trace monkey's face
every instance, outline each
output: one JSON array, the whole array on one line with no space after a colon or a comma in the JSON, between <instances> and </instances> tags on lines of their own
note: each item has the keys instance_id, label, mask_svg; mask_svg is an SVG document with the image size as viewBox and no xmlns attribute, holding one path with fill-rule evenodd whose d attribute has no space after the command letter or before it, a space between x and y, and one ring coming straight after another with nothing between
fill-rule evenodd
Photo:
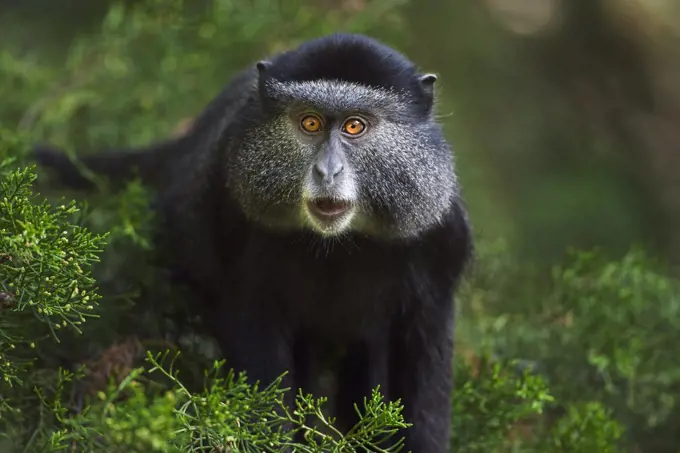
<instances>
[{"instance_id":1,"label":"monkey's face","mask_svg":"<svg viewBox=\"0 0 680 453\"><path fill-rule=\"evenodd\" d=\"M353 231L381 237L411 237L438 223L446 211L457 191L451 151L431 117L416 117L406 95L339 81L316 80L304 82L267 82L268 95L264 118L249 125L237 150L233 153L230 168L231 185L247 215L260 223L277 228L308 228L324 236L336 236Z\"/></svg>"}]
</instances>

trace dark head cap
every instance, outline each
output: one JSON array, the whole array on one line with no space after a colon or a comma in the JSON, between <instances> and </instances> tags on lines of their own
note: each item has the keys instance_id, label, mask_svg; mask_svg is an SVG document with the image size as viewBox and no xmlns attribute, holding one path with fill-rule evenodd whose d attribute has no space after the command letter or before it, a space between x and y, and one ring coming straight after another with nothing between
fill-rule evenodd
<instances>
[{"instance_id":1,"label":"dark head cap","mask_svg":"<svg viewBox=\"0 0 680 453\"><path fill-rule=\"evenodd\" d=\"M414 103L423 109L423 113L430 113L433 97L433 86L437 76L430 74L420 74L416 66L402 54L388 46L372 38L356 34L337 33L305 42L296 48L275 56L271 60L258 62L261 82L268 77L283 82L297 82L317 80L336 80L356 83L375 88L398 91L409 95Z\"/></svg>"}]
</instances>

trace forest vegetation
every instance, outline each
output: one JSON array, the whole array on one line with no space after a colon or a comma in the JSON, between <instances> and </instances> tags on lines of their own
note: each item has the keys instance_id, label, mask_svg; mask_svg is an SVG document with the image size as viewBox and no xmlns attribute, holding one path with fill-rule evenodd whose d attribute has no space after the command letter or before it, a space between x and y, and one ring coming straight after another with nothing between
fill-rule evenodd
<instances>
[{"instance_id":1,"label":"forest vegetation","mask_svg":"<svg viewBox=\"0 0 680 453\"><path fill-rule=\"evenodd\" d=\"M476 257L457 296L452 452L678 453L680 441L674 430L680 422L680 315L680 127L680 9L674 1L545 0L541 2L486 0L257 0L142 0L88 2L84 0L0 0L0 452L173 452L234 451L354 452L405 426L399 402L386 402L377 388L369 400L357 404L363 418L351 432L339 432L323 412L326 400L302 392L295 412L275 412L286 390L277 384L261 389L229 371L212 341L195 328L151 264L149 192L135 180L118 193L102 182L89 197L57 189L27 155L33 143L49 143L77 153L119 146L140 146L181 132L232 75L254 60L317 36L341 30L369 34L401 50L425 70L439 74L437 114L453 146L475 233ZM278 430L286 422L307 433L305 444L293 444L292 433Z\"/></svg>"}]
</instances>

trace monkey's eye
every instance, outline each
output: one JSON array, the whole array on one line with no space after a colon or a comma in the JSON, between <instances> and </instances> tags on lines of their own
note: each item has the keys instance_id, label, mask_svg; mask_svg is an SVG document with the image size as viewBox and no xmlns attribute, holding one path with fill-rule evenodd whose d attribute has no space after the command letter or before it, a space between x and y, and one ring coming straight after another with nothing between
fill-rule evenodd
<instances>
[{"instance_id":1,"label":"monkey's eye","mask_svg":"<svg viewBox=\"0 0 680 453\"><path fill-rule=\"evenodd\" d=\"M316 115L310 114L306 114L308 115L303 116L300 124L303 131L309 133L314 133L319 132L322 128L322 122L320 118Z\"/></svg>"},{"instance_id":2,"label":"monkey's eye","mask_svg":"<svg viewBox=\"0 0 680 453\"><path fill-rule=\"evenodd\" d=\"M366 127L366 123L362 119L355 117L346 120L342 127L342 132L350 136L354 136L355 137L361 135L365 131Z\"/></svg>"}]
</instances>

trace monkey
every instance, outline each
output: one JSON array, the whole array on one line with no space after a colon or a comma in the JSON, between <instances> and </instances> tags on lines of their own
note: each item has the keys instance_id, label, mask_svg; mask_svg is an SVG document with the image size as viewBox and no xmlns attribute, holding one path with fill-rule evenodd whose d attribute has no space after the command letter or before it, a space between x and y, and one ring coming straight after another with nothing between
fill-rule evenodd
<instances>
[{"instance_id":1,"label":"monkey","mask_svg":"<svg viewBox=\"0 0 680 453\"><path fill-rule=\"evenodd\" d=\"M249 382L270 383L286 372L283 383L295 392L311 384L320 355L334 358L332 366L337 375L336 418L339 428L348 429L358 420L354 408L378 386L387 400L402 402L404 420L412 426L403 431L405 450L417 453L442 453L450 449L451 405L455 292L473 254L472 230L454 162L453 150L435 116L435 74L423 73L405 55L377 39L360 34L336 33L312 39L243 68L203 110L185 135L137 149L112 149L78 159L84 168L117 184L136 175L156 190L157 246L163 252L174 283L191 287L192 303L217 341L230 368L246 372ZM85 190L93 186L63 151L37 144L32 155L39 165L51 169L65 186Z\"/></svg>"}]
</instances>

